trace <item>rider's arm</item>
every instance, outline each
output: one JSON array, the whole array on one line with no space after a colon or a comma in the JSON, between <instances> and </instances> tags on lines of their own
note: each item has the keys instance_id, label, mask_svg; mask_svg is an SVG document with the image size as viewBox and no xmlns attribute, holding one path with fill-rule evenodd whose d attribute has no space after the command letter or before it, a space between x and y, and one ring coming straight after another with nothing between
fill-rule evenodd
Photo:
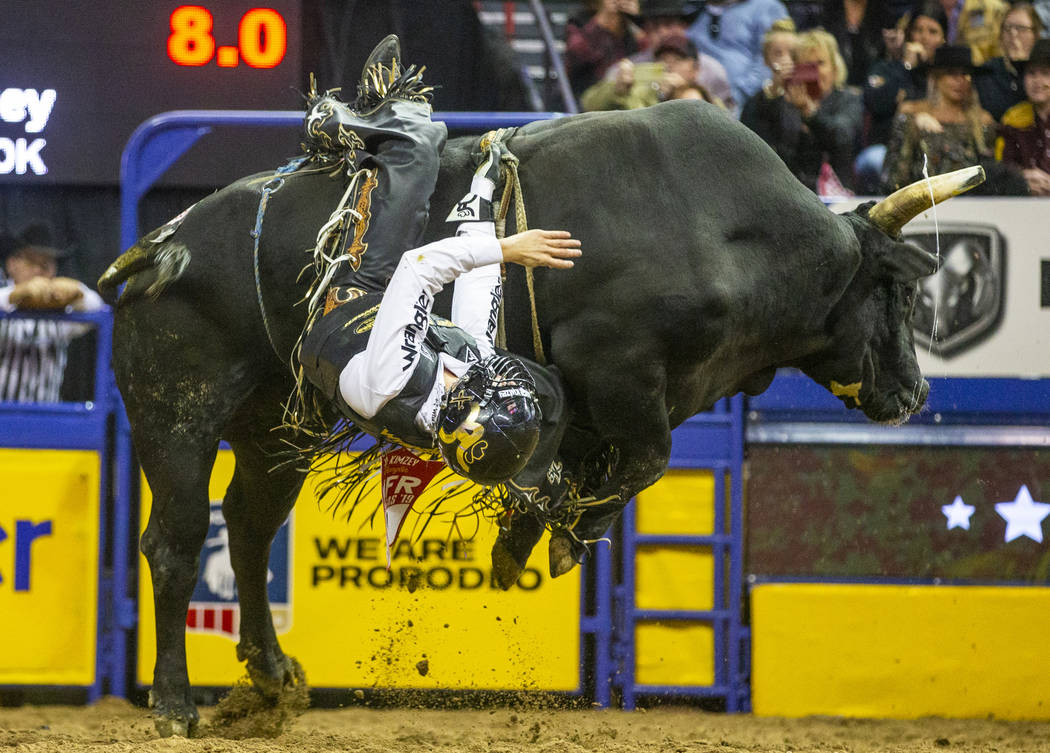
<instances>
[{"instance_id":1,"label":"rider's arm","mask_svg":"<svg viewBox=\"0 0 1050 753\"><path fill-rule=\"evenodd\" d=\"M455 279L451 313L452 322L472 336L475 340L482 358L492 355L498 321L499 309L502 296L501 277L501 268L499 264L486 264L475 268ZM460 233L492 238L491 231L473 225L482 223L465 224Z\"/></svg>"},{"instance_id":2,"label":"rider's arm","mask_svg":"<svg viewBox=\"0 0 1050 753\"><path fill-rule=\"evenodd\" d=\"M365 418L371 418L391 399L403 390L419 359L419 348L427 331L428 319L435 295L444 285L471 270L486 265L497 265L503 259L500 244L494 237L468 234L440 240L404 254L387 287L365 350L353 357L340 374L340 393L350 407Z\"/></svg>"}]
</instances>

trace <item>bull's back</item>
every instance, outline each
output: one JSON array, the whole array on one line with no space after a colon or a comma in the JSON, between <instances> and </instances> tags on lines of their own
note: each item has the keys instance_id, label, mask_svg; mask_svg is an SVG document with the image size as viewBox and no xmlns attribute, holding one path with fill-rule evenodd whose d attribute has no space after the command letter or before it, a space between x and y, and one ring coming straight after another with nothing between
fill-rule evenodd
<instances>
[{"instance_id":1,"label":"bull's back","mask_svg":"<svg viewBox=\"0 0 1050 753\"><path fill-rule=\"evenodd\" d=\"M140 337L147 332L197 328L199 336L216 338L228 343L228 349L269 359L275 356L271 338L285 361L305 321L305 306L297 305L313 277L299 274L309 262L316 232L337 204L344 188L343 182L323 174L294 175L286 178L280 188L270 195L262 219L260 241L256 244L255 235L263 186L273 177L271 172L241 178L197 203L183 220L176 233L162 243L186 256L187 263L157 296L145 295L145 290L158 275L155 267L132 277L117 307L117 339ZM264 310L269 331L263 321Z\"/></svg>"},{"instance_id":2,"label":"bull's back","mask_svg":"<svg viewBox=\"0 0 1050 753\"><path fill-rule=\"evenodd\" d=\"M758 136L714 106L684 100L626 112L596 113L530 124L516 131L509 146L519 160L529 226L570 230L583 244L584 255L572 271L536 270L538 313L545 333L565 320L575 332L583 317L592 332L616 331L623 337L665 341L677 351L684 340L696 344L695 359L720 338L723 329L750 326L737 320L756 310L765 310L785 266L809 268L840 235L839 222L810 191L801 185L775 153ZM435 205L448 205L470 184L469 142L453 141L447 147ZM530 352L529 304L519 270L513 269L507 293L508 327L513 342Z\"/></svg>"},{"instance_id":3,"label":"bull's back","mask_svg":"<svg viewBox=\"0 0 1050 753\"><path fill-rule=\"evenodd\" d=\"M529 124L516 132L509 145L519 160L530 227L566 228L582 241L585 256L570 273L538 271L540 293L551 316L569 315L583 307L607 308L607 301L617 301L622 307L666 321L671 310L654 311L653 302L675 300L696 305L680 314L683 319L718 308L724 298L742 299L750 295L753 272L773 266L771 257L817 247L836 221L818 199L797 181L781 160L758 136L711 104L680 100L634 111L597 113Z\"/></svg>"},{"instance_id":4,"label":"bull's back","mask_svg":"<svg viewBox=\"0 0 1050 753\"><path fill-rule=\"evenodd\" d=\"M625 212L645 227L673 212L703 214L708 223L726 233L739 224L752 224L768 210L797 212L800 207L817 208L821 203L811 194L797 191L800 185L780 158L757 135L717 107L702 102L682 100L630 111L593 113L571 118L532 123L518 131L510 145L522 162L522 179L541 186L546 181L548 194L558 194L563 181L578 194L572 197L557 196L578 208L605 206L614 211Z\"/></svg>"}]
</instances>

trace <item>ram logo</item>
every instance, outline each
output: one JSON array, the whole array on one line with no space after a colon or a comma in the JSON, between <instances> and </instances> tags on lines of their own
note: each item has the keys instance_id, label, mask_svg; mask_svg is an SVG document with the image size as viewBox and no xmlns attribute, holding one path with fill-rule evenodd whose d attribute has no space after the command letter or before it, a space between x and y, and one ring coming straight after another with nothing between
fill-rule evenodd
<instances>
[{"instance_id":1,"label":"ram logo","mask_svg":"<svg viewBox=\"0 0 1050 753\"><path fill-rule=\"evenodd\" d=\"M224 635L234 640L239 640L239 609L235 579L230 559L228 530L222 514L222 500L212 500L208 535L201 556L198 578L187 614L187 632ZM272 542L267 577L267 589L275 628L278 634L287 632L291 626L291 558L290 533L291 523L289 519L281 526Z\"/></svg>"},{"instance_id":2,"label":"ram logo","mask_svg":"<svg viewBox=\"0 0 1050 753\"><path fill-rule=\"evenodd\" d=\"M916 346L944 359L965 351L996 330L1000 320L1003 308L1006 242L995 226L980 224L950 221L938 223L939 239L931 223L918 223L904 231L905 238L935 254L939 251L941 263L937 273L921 280L913 324Z\"/></svg>"}]
</instances>

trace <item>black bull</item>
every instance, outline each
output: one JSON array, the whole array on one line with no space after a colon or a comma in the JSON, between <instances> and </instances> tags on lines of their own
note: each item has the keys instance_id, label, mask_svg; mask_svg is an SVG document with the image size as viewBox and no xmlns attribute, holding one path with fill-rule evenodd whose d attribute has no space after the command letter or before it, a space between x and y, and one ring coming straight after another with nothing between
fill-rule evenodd
<instances>
[{"instance_id":1,"label":"black bull","mask_svg":"<svg viewBox=\"0 0 1050 753\"><path fill-rule=\"evenodd\" d=\"M628 499L660 477L667 466L673 427L727 395L765 390L778 366L794 365L876 421L901 421L924 404L927 388L916 365L909 323L914 280L936 268L933 257L897 240L902 219L889 212L888 235L868 220L868 208L836 216L797 182L775 154L750 132L708 105L678 102L632 112L589 115L527 126L508 142L518 157L530 227L571 230L585 252L571 271L537 271L536 300L545 353L564 375L574 409L575 436L596 437L618 448L618 461L597 495ZM155 500L141 546L151 566L157 621L157 661L151 699L161 732L191 733L197 719L186 669L184 623L209 520L208 480L220 438L228 440L236 456L236 470L223 504L241 609L239 653L259 690L272 695L295 678L278 644L266 600L269 543L296 500L303 474L291 467L274 470L270 453L281 448L281 405L292 389L288 355L304 323L304 306L296 305L310 281L298 279L316 235L343 192L343 181L318 174L288 177L268 203L255 269L252 231L266 175L245 178L199 202L170 240L136 245L102 277L102 288L129 281L116 313L114 367L132 426L134 443ZM472 139L454 139L445 149L427 240L449 233L444 217L470 183ZM509 350L533 355L529 308L520 270L512 270L505 304ZM607 516L584 522L598 536L611 519ZM157 296L143 293L158 280L169 284Z\"/></svg>"}]
</instances>

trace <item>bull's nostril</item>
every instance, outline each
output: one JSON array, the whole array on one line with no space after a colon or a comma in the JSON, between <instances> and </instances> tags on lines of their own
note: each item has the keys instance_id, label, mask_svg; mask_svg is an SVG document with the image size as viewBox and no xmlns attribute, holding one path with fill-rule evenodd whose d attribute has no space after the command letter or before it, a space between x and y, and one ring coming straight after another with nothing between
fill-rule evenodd
<instances>
[{"instance_id":1,"label":"bull's nostril","mask_svg":"<svg viewBox=\"0 0 1050 753\"><path fill-rule=\"evenodd\" d=\"M901 389L898 395L901 405L911 413L917 412L925 405L929 391L929 386L927 380L923 380L909 389Z\"/></svg>"}]
</instances>

